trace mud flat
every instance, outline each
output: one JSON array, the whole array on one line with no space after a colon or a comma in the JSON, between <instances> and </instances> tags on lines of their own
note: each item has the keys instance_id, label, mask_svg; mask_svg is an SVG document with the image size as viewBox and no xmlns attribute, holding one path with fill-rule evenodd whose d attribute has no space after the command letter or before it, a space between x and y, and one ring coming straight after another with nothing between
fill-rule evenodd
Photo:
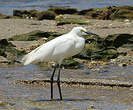
<instances>
[{"instance_id":1,"label":"mud flat","mask_svg":"<svg viewBox=\"0 0 133 110\"><path fill-rule=\"evenodd\" d=\"M132 105L133 95L133 87L132 89L133 78L132 74L133 68L132 66L122 67L112 66L114 67L107 66L103 68L103 69L99 71L98 69L93 70L83 69L79 69L75 70L67 69L62 70L61 79L62 83L63 101L59 101L59 97L58 90L56 83L54 85L54 95L55 101L50 102L50 91L49 78L51 75L52 69L50 69L46 70L35 65L31 65L27 66L22 66L11 68L0 68L0 72L1 78L0 83L0 97L1 101L0 105L1 109L24 109L29 110L29 109L33 110L38 109L58 110L59 108L64 110L71 109L80 109L78 110L87 109L93 110L97 109L108 110L116 109L127 110L132 108L133 104Z\"/></svg>"}]
</instances>

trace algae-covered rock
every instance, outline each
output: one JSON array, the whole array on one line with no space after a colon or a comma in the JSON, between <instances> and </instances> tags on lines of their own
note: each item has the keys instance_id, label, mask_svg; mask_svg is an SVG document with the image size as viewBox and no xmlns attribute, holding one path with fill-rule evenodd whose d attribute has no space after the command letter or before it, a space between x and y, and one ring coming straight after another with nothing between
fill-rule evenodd
<instances>
[{"instance_id":1,"label":"algae-covered rock","mask_svg":"<svg viewBox=\"0 0 133 110\"><path fill-rule=\"evenodd\" d=\"M57 23L58 21L57 26L60 25L69 24L73 24L86 25L88 24L85 19L73 18L56 18Z\"/></svg>"},{"instance_id":2,"label":"algae-covered rock","mask_svg":"<svg viewBox=\"0 0 133 110\"><path fill-rule=\"evenodd\" d=\"M40 12L36 10L13 10L13 16L16 16L22 18L32 18L40 20L47 19L51 19L49 20L53 19L54 20L56 16L56 14L52 11L44 11Z\"/></svg>"},{"instance_id":3,"label":"algae-covered rock","mask_svg":"<svg viewBox=\"0 0 133 110\"><path fill-rule=\"evenodd\" d=\"M1 48L7 46L15 46L13 44L7 41L7 39L1 39L0 42L0 46Z\"/></svg>"},{"instance_id":4,"label":"algae-covered rock","mask_svg":"<svg viewBox=\"0 0 133 110\"><path fill-rule=\"evenodd\" d=\"M84 48L82 52L75 56L75 57L83 59L91 59L93 55L96 51L100 51L104 48L103 43L103 39L98 37L96 38L88 36L90 37L86 38L86 43Z\"/></svg>"},{"instance_id":5,"label":"algae-covered rock","mask_svg":"<svg viewBox=\"0 0 133 110\"><path fill-rule=\"evenodd\" d=\"M47 19L52 20L54 20L56 16L56 14L52 11L44 11L40 12L40 13L37 18L39 20Z\"/></svg>"},{"instance_id":6,"label":"algae-covered rock","mask_svg":"<svg viewBox=\"0 0 133 110\"><path fill-rule=\"evenodd\" d=\"M70 68L68 69L75 69L80 68L80 63L71 58L67 59L66 58L63 62L62 66L66 68L66 69Z\"/></svg>"},{"instance_id":7,"label":"algae-covered rock","mask_svg":"<svg viewBox=\"0 0 133 110\"><path fill-rule=\"evenodd\" d=\"M102 11L100 10L98 10L94 8L92 9L81 10L78 14L81 15L83 15L90 19L98 19L98 18L101 12L102 14Z\"/></svg>"},{"instance_id":8,"label":"algae-covered rock","mask_svg":"<svg viewBox=\"0 0 133 110\"><path fill-rule=\"evenodd\" d=\"M35 10L13 10L13 16L16 16L22 18L34 18L40 20L46 19L53 20L54 20L57 14L72 14L77 13L77 9L73 8L59 8L53 7L55 8L51 8L46 11L42 11L42 12Z\"/></svg>"},{"instance_id":9,"label":"algae-covered rock","mask_svg":"<svg viewBox=\"0 0 133 110\"><path fill-rule=\"evenodd\" d=\"M33 17L37 17L40 12L36 10L13 10L13 16L17 16L18 17L23 18L30 17L28 18Z\"/></svg>"},{"instance_id":10,"label":"algae-covered rock","mask_svg":"<svg viewBox=\"0 0 133 110\"><path fill-rule=\"evenodd\" d=\"M115 7L116 10L118 10L116 13L111 16L111 19L133 19L133 6L121 6L119 7Z\"/></svg>"},{"instance_id":11,"label":"algae-covered rock","mask_svg":"<svg viewBox=\"0 0 133 110\"><path fill-rule=\"evenodd\" d=\"M119 54L116 49L112 49L108 48L107 49L99 51L93 53L91 57L93 58L91 59L98 59L107 60L111 59L116 58Z\"/></svg>"},{"instance_id":12,"label":"algae-covered rock","mask_svg":"<svg viewBox=\"0 0 133 110\"><path fill-rule=\"evenodd\" d=\"M104 38L96 37L98 38L91 37L93 38L89 37L87 39L86 37L86 42L85 47L83 51L77 55L74 56L74 57L82 59L92 59L96 60L98 59L107 60L112 58L116 58L119 54L116 49L115 47L112 47L108 45L105 45L105 40ZM112 43L111 45L113 45Z\"/></svg>"},{"instance_id":13,"label":"algae-covered rock","mask_svg":"<svg viewBox=\"0 0 133 110\"><path fill-rule=\"evenodd\" d=\"M89 13L90 12L94 11L94 9L92 7L91 9L87 9L79 11L78 14L81 15L85 15Z\"/></svg>"},{"instance_id":14,"label":"algae-covered rock","mask_svg":"<svg viewBox=\"0 0 133 110\"><path fill-rule=\"evenodd\" d=\"M133 48L133 35L131 34L115 34L113 35L109 35L106 37L104 42L106 42L104 44L108 46L115 47L117 48L121 46L125 46L124 45L128 47L129 44L129 47Z\"/></svg>"},{"instance_id":15,"label":"algae-covered rock","mask_svg":"<svg viewBox=\"0 0 133 110\"><path fill-rule=\"evenodd\" d=\"M78 12L78 10L74 8L65 8L53 7L54 8L50 8L49 10L55 12L57 14L74 14Z\"/></svg>"},{"instance_id":16,"label":"algae-covered rock","mask_svg":"<svg viewBox=\"0 0 133 110\"><path fill-rule=\"evenodd\" d=\"M107 20L123 19L133 19L133 6L117 6L119 7L113 6L108 6L110 7L99 8L95 8L83 10L79 11L78 14L83 15L84 15L88 18L98 19Z\"/></svg>"},{"instance_id":17,"label":"algae-covered rock","mask_svg":"<svg viewBox=\"0 0 133 110\"><path fill-rule=\"evenodd\" d=\"M133 19L133 6L107 6L109 7L99 8L95 8L87 9L79 11L77 9L73 8L63 8L55 7L51 8L46 11L38 12L40 11L34 10L14 10L13 12L13 16L16 16L22 18L29 18L34 17L34 18L39 20L48 19L52 19L54 20L56 16L56 15L65 14L77 14L86 16L87 18L96 19L108 20L123 19ZM7 18L10 16L5 16L5 18Z\"/></svg>"},{"instance_id":18,"label":"algae-covered rock","mask_svg":"<svg viewBox=\"0 0 133 110\"><path fill-rule=\"evenodd\" d=\"M0 101L0 106L7 106L10 105L6 102Z\"/></svg>"},{"instance_id":19,"label":"algae-covered rock","mask_svg":"<svg viewBox=\"0 0 133 110\"><path fill-rule=\"evenodd\" d=\"M86 59L101 59L106 60L118 57L120 54L124 54L123 53L119 53L117 50L117 48L121 47L132 48L133 50L133 35L129 34L116 34L112 35L108 35L107 37L103 38L94 38L96 39L88 38L86 39L86 43L85 48L80 54L76 55L76 57Z\"/></svg>"},{"instance_id":20,"label":"algae-covered rock","mask_svg":"<svg viewBox=\"0 0 133 110\"><path fill-rule=\"evenodd\" d=\"M47 38L51 36L56 37L60 35L59 33L55 32L45 32L38 30L37 30L24 34L18 35L12 36L14 37L9 38L9 40L14 41L28 41L39 40L41 38L45 38L43 37Z\"/></svg>"},{"instance_id":21,"label":"algae-covered rock","mask_svg":"<svg viewBox=\"0 0 133 110\"><path fill-rule=\"evenodd\" d=\"M6 58L9 62L9 63L13 63L16 62L17 58L25 54L27 52L23 51L17 50L14 45L10 42L9 42L5 39L1 39L0 42L0 56L2 56Z\"/></svg>"}]
</instances>

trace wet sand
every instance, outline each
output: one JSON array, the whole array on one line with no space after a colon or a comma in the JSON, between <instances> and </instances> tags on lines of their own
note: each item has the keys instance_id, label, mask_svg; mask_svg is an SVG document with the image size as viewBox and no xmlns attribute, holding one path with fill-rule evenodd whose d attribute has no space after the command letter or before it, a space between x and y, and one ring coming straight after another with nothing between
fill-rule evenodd
<instances>
[{"instance_id":1,"label":"wet sand","mask_svg":"<svg viewBox=\"0 0 133 110\"><path fill-rule=\"evenodd\" d=\"M26 81L37 80L42 80L50 77L52 70L53 69L46 70L34 65L29 65L27 66L21 66L14 68L0 68L0 72L1 78L0 83L0 101L4 103L3 106L0 102L0 108L6 110L11 109L15 110L13 109L38 110L45 110L43 109L52 110L59 110L57 109L66 110L70 109L83 110L87 110L85 109L94 110L96 109L101 110L112 110L116 109L121 110L126 110L131 109L133 105L132 100L133 102L133 88L131 87L114 87L91 85L86 86L88 87L74 86L76 87L70 86L62 86L63 100L64 101L59 101L59 97L57 85L55 83L54 88L54 95L55 101L50 102L50 86L48 85L36 85L32 84L28 85L25 84L13 83L19 80L23 81L28 80ZM91 80L95 78L101 80L103 79L114 80L114 77L117 78L122 81L127 81L127 78L124 76L130 77L130 83L133 82L133 77L132 73L133 69L133 66L131 66L126 68L113 67L113 69L105 67L101 72L95 71L91 71L89 75L87 70L86 69L80 70L62 70L62 75L61 73L62 80L65 78L75 78L81 80L87 79L87 78ZM119 72L118 73L118 68L119 68ZM125 74L128 73L130 74Z\"/></svg>"}]
</instances>

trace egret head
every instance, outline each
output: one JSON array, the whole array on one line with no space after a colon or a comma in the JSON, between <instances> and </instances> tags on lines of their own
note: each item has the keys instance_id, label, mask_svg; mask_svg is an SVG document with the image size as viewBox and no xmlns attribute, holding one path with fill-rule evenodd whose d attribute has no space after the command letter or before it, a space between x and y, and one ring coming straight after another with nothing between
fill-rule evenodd
<instances>
[{"instance_id":1,"label":"egret head","mask_svg":"<svg viewBox=\"0 0 133 110\"><path fill-rule=\"evenodd\" d=\"M80 36L87 35L100 36L94 33L88 32L85 28L81 27L74 27L71 32L76 34Z\"/></svg>"}]
</instances>

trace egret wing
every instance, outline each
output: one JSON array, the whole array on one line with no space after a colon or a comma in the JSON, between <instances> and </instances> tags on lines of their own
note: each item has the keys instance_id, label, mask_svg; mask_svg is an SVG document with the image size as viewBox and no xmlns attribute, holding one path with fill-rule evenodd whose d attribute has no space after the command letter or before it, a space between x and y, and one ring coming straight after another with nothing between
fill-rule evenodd
<instances>
[{"instance_id":1,"label":"egret wing","mask_svg":"<svg viewBox=\"0 0 133 110\"><path fill-rule=\"evenodd\" d=\"M24 62L24 65L30 64L31 62L36 61L45 61L43 62L51 60L55 61L59 61L61 59L71 56L73 53L74 55L74 40L70 39L68 36L64 35L59 37L58 37L40 46L29 53L23 57L22 61Z\"/></svg>"},{"instance_id":2,"label":"egret wing","mask_svg":"<svg viewBox=\"0 0 133 110\"><path fill-rule=\"evenodd\" d=\"M26 55L22 58L22 61L24 64L25 65L29 64L34 61L41 61L45 59L43 58L48 59L49 59L49 58L54 48L53 49L53 45L52 47L48 45L50 45L50 43L45 43L47 44L44 44L35 49Z\"/></svg>"}]
</instances>

